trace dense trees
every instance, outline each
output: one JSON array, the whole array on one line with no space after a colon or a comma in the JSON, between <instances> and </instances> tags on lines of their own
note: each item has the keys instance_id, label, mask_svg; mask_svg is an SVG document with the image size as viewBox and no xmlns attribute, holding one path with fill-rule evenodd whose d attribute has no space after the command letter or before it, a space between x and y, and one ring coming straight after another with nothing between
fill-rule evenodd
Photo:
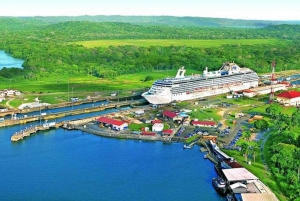
<instances>
[{"instance_id":1,"label":"dense trees","mask_svg":"<svg viewBox=\"0 0 300 201\"><path fill-rule=\"evenodd\" d=\"M0 29L2 33L0 37L0 48L10 53L15 57L25 59L24 69L19 71L5 69L0 75L5 78L15 77L34 80L47 78L49 76L80 76L91 75L104 78L112 77L128 73L132 73L177 68L183 65L188 69L195 69L201 71L208 65L212 71L218 69L224 61L233 60L242 66L246 66L258 72L270 72L270 62L275 58L279 69L287 70L289 69L300 68L299 61L299 41L300 33L298 25L280 25L257 29L233 28L175 27L149 26L143 26L126 23L111 23L105 22L101 23L84 21L78 22L72 21L47 24L47 19L33 18L29 20L8 18L0 19L6 23L0 24ZM182 46L173 46L163 47L157 46L147 47L125 46L111 46L107 48L88 48L78 45L72 45L66 42L82 40L107 39L144 39L212 39L245 38L251 39L258 38L282 38L292 40L280 44L250 45L228 45L217 48L202 48Z\"/></svg>"},{"instance_id":2,"label":"dense trees","mask_svg":"<svg viewBox=\"0 0 300 201\"><path fill-rule=\"evenodd\" d=\"M300 147L299 149L300 141L299 128L300 122L300 109L296 110L293 114L289 116L280 112L281 108L276 104L272 104L266 108L266 112L273 116L274 120L273 127L275 135L273 136L271 145L269 150L271 158L269 160L270 164L269 165L278 183L282 190L289 198L289 200L296 200L300 195Z\"/></svg>"}]
</instances>

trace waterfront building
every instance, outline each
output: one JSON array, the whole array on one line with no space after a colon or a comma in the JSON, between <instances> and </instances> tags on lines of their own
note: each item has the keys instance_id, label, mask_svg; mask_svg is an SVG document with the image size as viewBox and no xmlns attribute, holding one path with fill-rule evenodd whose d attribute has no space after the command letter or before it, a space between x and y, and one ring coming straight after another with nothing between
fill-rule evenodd
<instances>
[{"instance_id":1,"label":"waterfront building","mask_svg":"<svg viewBox=\"0 0 300 201\"><path fill-rule=\"evenodd\" d=\"M252 201L256 200L263 201L278 201L278 200L274 194L275 193L272 193L270 189L266 186L259 180L257 181L250 181L243 183L238 182L231 185L230 186L230 191L231 189L233 195L237 201Z\"/></svg>"},{"instance_id":2,"label":"waterfront building","mask_svg":"<svg viewBox=\"0 0 300 201\"><path fill-rule=\"evenodd\" d=\"M163 136L171 136L173 134L173 130L171 129L166 129L168 130L163 130L162 133Z\"/></svg>"},{"instance_id":3,"label":"waterfront building","mask_svg":"<svg viewBox=\"0 0 300 201\"><path fill-rule=\"evenodd\" d=\"M128 123L123 121L118 120L109 118L103 116L99 118L96 120L100 123L102 123L110 127L112 128L110 129L121 131L119 130L124 130L128 128Z\"/></svg>"}]
</instances>

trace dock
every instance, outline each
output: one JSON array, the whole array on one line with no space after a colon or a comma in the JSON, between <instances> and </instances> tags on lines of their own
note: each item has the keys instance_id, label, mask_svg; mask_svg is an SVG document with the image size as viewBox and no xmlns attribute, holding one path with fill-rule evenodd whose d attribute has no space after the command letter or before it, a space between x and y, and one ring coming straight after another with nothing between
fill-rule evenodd
<instances>
[{"instance_id":1,"label":"dock","mask_svg":"<svg viewBox=\"0 0 300 201\"><path fill-rule=\"evenodd\" d=\"M200 148L201 153L202 152L207 152L206 157L212 162L216 165L218 164L218 160L217 156L213 153L212 152L210 148L208 146L206 142L206 140L202 139L203 140L199 140L200 145L204 147L202 147Z\"/></svg>"},{"instance_id":2,"label":"dock","mask_svg":"<svg viewBox=\"0 0 300 201\"><path fill-rule=\"evenodd\" d=\"M27 118L13 119L7 120L0 122L0 127L16 125L21 124L25 124L25 123L37 121L42 120L46 120L55 119L67 116L71 116L81 114L94 112L101 111L106 109L117 108L124 106L129 106L136 105L144 103L140 101L125 101L123 102L112 102L108 104L104 105L97 106L72 110L68 111L65 111L54 113L43 115L38 115L26 117Z\"/></svg>"},{"instance_id":3,"label":"dock","mask_svg":"<svg viewBox=\"0 0 300 201\"><path fill-rule=\"evenodd\" d=\"M48 130L54 128L56 128L62 125L62 123L51 123L49 124L45 124L37 126L32 126L24 129L18 132L14 133L11 137L11 141L14 142L24 139L26 137L28 137L33 134L38 132L39 131Z\"/></svg>"}]
</instances>

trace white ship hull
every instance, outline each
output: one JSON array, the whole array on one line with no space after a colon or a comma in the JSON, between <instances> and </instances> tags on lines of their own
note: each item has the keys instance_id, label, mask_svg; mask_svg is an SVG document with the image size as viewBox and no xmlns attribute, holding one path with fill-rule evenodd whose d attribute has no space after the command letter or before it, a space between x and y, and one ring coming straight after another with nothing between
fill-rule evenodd
<instances>
[{"instance_id":1,"label":"white ship hull","mask_svg":"<svg viewBox=\"0 0 300 201\"><path fill-rule=\"evenodd\" d=\"M228 93L232 91L239 91L251 88L252 87L257 87L258 85L258 80L257 82L245 83L241 85L227 88L219 88L207 90L208 91L196 92L187 94L177 95L171 94L170 90L167 92L154 95L147 94L148 92L143 93L142 96L143 97L150 103L155 104L166 104L170 103L174 101L184 101L202 98Z\"/></svg>"},{"instance_id":2,"label":"white ship hull","mask_svg":"<svg viewBox=\"0 0 300 201\"><path fill-rule=\"evenodd\" d=\"M155 82L148 92L143 93L142 95L149 103L156 104L167 104L174 101L183 101L196 99L223 94L230 92L240 91L243 90L258 86L258 78L257 74L249 69L245 68L240 70L240 67L233 63L228 64L230 65L226 65L227 68L234 67L234 72L228 71L220 71L211 72L205 71L206 77L202 76L198 76L188 77L184 76L185 71L183 68L179 70L175 78L167 78L163 80L159 80ZM222 73L226 72L226 74Z\"/></svg>"}]
</instances>

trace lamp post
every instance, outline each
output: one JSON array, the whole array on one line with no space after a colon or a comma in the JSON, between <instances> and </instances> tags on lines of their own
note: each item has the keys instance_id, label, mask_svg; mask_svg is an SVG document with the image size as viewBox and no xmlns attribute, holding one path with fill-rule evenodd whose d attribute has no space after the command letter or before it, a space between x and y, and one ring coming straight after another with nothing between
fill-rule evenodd
<instances>
[{"instance_id":1,"label":"lamp post","mask_svg":"<svg viewBox=\"0 0 300 201\"><path fill-rule=\"evenodd\" d=\"M69 93L69 78L68 81L68 98L67 102L71 101L70 100Z\"/></svg>"},{"instance_id":2,"label":"lamp post","mask_svg":"<svg viewBox=\"0 0 300 201\"><path fill-rule=\"evenodd\" d=\"M40 127L41 125L41 118L42 120L41 109L42 103L40 99Z\"/></svg>"},{"instance_id":3,"label":"lamp post","mask_svg":"<svg viewBox=\"0 0 300 201\"><path fill-rule=\"evenodd\" d=\"M72 89L72 98L75 98L73 96L73 86ZM72 111L73 109L73 101L74 99L72 101Z\"/></svg>"}]
</instances>

